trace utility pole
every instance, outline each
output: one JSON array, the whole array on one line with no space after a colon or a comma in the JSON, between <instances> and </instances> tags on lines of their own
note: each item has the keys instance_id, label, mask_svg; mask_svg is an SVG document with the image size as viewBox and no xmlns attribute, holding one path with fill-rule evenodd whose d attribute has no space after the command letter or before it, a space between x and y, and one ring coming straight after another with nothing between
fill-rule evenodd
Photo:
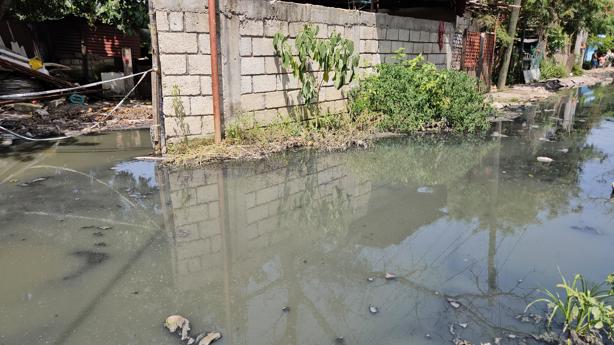
<instances>
[{"instance_id":1,"label":"utility pole","mask_svg":"<svg viewBox=\"0 0 614 345\"><path fill-rule=\"evenodd\" d=\"M508 72L510 65L511 57L514 45L514 41L516 33L516 29L521 7L521 0L514 0L514 4L512 6L512 11L509 25L508 30L508 34L512 39L508 45L505 52L504 59L499 75L497 86L498 91L505 88Z\"/></svg>"}]
</instances>

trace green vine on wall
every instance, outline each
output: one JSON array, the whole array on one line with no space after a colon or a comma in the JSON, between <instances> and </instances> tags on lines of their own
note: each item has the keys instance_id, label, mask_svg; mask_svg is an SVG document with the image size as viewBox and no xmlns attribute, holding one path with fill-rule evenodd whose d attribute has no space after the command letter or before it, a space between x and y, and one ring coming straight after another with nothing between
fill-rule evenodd
<instances>
[{"instance_id":1,"label":"green vine on wall","mask_svg":"<svg viewBox=\"0 0 614 345\"><path fill-rule=\"evenodd\" d=\"M318 26L308 24L303 27L296 37L294 47L290 46L289 37L280 32L275 34L273 43L276 54L280 57L282 65L285 69L291 71L294 77L298 79L301 85L300 94L306 104L317 103L320 89L324 82L328 82L332 79L337 90L352 81L359 60L358 55L354 54L354 45L352 41L344 38L337 32L332 32L328 38L321 39L317 37L319 30Z\"/></svg>"}]
</instances>

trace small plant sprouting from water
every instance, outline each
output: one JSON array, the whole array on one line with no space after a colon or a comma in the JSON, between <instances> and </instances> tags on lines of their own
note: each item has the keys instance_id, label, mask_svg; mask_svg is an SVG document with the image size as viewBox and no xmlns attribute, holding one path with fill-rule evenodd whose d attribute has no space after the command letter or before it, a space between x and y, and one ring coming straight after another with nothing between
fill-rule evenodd
<instances>
[{"instance_id":1,"label":"small plant sprouting from water","mask_svg":"<svg viewBox=\"0 0 614 345\"><path fill-rule=\"evenodd\" d=\"M181 91L179 85L173 85L171 95L172 93L172 105L175 115L179 120L179 126L183 140L184 144L188 144L187 133L189 132L189 128L185 121L185 111L183 103L180 97Z\"/></svg>"},{"instance_id":2,"label":"small plant sprouting from water","mask_svg":"<svg viewBox=\"0 0 614 345\"><path fill-rule=\"evenodd\" d=\"M605 336L611 341L614 340L614 310L611 303L614 293L614 273L607 276L606 283L598 284L589 284L582 275L577 274L570 283L562 275L562 282L555 286L564 291L563 295L546 289L542 289L546 297L537 299L526 306L525 311L537 303L545 303L548 307L548 320L547 327L551 327L553 320L558 317L562 322L562 331L564 335L570 334L572 340L578 338L583 341L593 343ZM610 284L609 288L604 288L604 284Z\"/></svg>"}]
</instances>

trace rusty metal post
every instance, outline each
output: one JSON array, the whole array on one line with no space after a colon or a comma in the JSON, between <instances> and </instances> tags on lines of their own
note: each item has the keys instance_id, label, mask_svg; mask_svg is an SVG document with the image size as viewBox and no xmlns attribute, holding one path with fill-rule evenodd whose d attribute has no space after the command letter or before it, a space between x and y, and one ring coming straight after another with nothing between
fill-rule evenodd
<instances>
[{"instance_id":1,"label":"rusty metal post","mask_svg":"<svg viewBox=\"0 0 614 345\"><path fill-rule=\"evenodd\" d=\"M216 143L221 143L222 138L221 119L220 99L219 82L218 53L217 22L216 24L216 0L208 0L208 15L210 38L211 66L212 89L214 125L214 137Z\"/></svg>"}]
</instances>

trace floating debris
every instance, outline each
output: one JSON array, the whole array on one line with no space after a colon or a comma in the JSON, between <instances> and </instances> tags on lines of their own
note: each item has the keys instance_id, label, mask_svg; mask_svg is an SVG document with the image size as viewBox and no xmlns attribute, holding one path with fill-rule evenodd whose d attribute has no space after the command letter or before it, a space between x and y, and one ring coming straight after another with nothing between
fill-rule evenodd
<instances>
[{"instance_id":1,"label":"floating debris","mask_svg":"<svg viewBox=\"0 0 614 345\"><path fill-rule=\"evenodd\" d=\"M456 335L454 327L454 323L451 323L449 326L449 330L450 334L455 335Z\"/></svg>"},{"instance_id":2,"label":"floating debris","mask_svg":"<svg viewBox=\"0 0 614 345\"><path fill-rule=\"evenodd\" d=\"M386 272L384 278L387 280L394 280L398 277L393 273Z\"/></svg>"},{"instance_id":3,"label":"floating debris","mask_svg":"<svg viewBox=\"0 0 614 345\"><path fill-rule=\"evenodd\" d=\"M372 314L377 314L379 311L380 310L376 307L372 305L369 305L369 312Z\"/></svg>"},{"instance_id":4,"label":"floating debris","mask_svg":"<svg viewBox=\"0 0 614 345\"><path fill-rule=\"evenodd\" d=\"M345 344L345 341L343 336L340 336L335 338L335 343L339 345L344 344Z\"/></svg>"},{"instance_id":5,"label":"floating debris","mask_svg":"<svg viewBox=\"0 0 614 345\"><path fill-rule=\"evenodd\" d=\"M591 234L596 235L602 235L602 232L597 229L594 227L586 225L582 225L584 226L571 226L570 228L574 230Z\"/></svg>"},{"instance_id":6,"label":"floating debris","mask_svg":"<svg viewBox=\"0 0 614 345\"><path fill-rule=\"evenodd\" d=\"M208 345L218 340L222 337L221 333L217 332L209 332L201 339L197 343L197 345Z\"/></svg>"},{"instance_id":7,"label":"floating debris","mask_svg":"<svg viewBox=\"0 0 614 345\"><path fill-rule=\"evenodd\" d=\"M103 233L99 231L98 232L94 232L92 235L95 237L104 237L104 233Z\"/></svg>"},{"instance_id":8,"label":"floating debris","mask_svg":"<svg viewBox=\"0 0 614 345\"><path fill-rule=\"evenodd\" d=\"M188 319L180 315L170 315L165 321L164 326L169 329L170 332L173 333L179 329L181 329L181 340L184 341L189 339L190 323Z\"/></svg>"},{"instance_id":9,"label":"floating debris","mask_svg":"<svg viewBox=\"0 0 614 345\"><path fill-rule=\"evenodd\" d=\"M562 148L564 149L560 149L557 151L564 153L568 153L569 151L569 149L567 148Z\"/></svg>"},{"instance_id":10,"label":"floating debris","mask_svg":"<svg viewBox=\"0 0 614 345\"><path fill-rule=\"evenodd\" d=\"M425 337L428 339L431 339L432 338L431 334L427 333L426 335L425 333Z\"/></svg>"},{"instance_id":11,"label":"floating debris","mask_svg":"<svg viewBox=\"0 0 614 345\"><path fill-rule=\"evenodd\" d=\"M113 228L110 226L97 226L97 228L103 230L108 230Z\"/></svg>"},{"instance_id":12,"label":"floating debris","mask_svg":"<svg viewBox=\"0 0 614 345\"><path fill-rule=\"evenodd\" d=\"M515 339L518 337L514 334L509 334L506 336L510 339Z\"/></svg>"},{"instance_id":13,"label":"floating debris","mask_svg":"<svg viewBox=\"0 0 614 345\"><path fill-rule=\"evenodd\" d=\"M537 161L539 162L546 163L550 163L554 161L552 158L542 156L538 156L540 157L537 157Z\"/></svg>"},{"instance_id":14,"label":"floating debris","mask_svg":"<svg viewBox=\"0 0 614 345\"><path fill-rule=\"evenodd\" d=\"M374 282L375 281L375 277L368 277L367 280L369 282Z\"/></svg>"},{"instance_id":15,"label":"floating debris","mask_svg":"<svg viewBox=\"0 0 614 345\"><path fill-rule=\"evenodd\" d=\"M472 345L469 341L461 339L456 338L456 339L453 340L453 343L456 345Z\"/></svg>"},{"instance_id":16,"label":"floating debris","mask_svg":"<svg viewBox=\"0 0 614 345\"><path fill-rule=\"evenodd\" d=\"M454 308L457 309L461 307L461 305L458 301L451 298L448 298L447 300L450 305Z\"/></svg>"},{"instance_id":17,"label":"floating debris","mask_svg":"<svg viewBox=\"0 0 614 345\"><path fill-rule=\"evenodd\" d=\"M425 186L421 187L420 187L415 190L419 193L423 193L432 194L434 191L431 187Z\"/></svg>"},{"instance_id":18,"label":"floating debris","mask_svg":"<svg viewBox=\"0 0 614 345\"><path fill-rule=\"evenodd\" d=\"M499 338L497 336L494 340L495 345L499 345L502 339L503 338Z\"/></svg>"},{"instance_id":19,"label":"floating debris","mask_svg":"<svg viewBox=\"0 0 614 345\"><path fill-rule=\"evenodd\" d=\"M282 311L288 313L286 312L290 312L291 308L289 306L286 306L282 307L281 311L282 309Z\"/></svg>"},{"instance_id":20,"label":"floating debris","mask_svg":"<svg viewBox=\"0 0 614 345\"><path fill-rule=\"evenodd\" d=\"M466 323L457 323L457 325L464 329L466 329L468 326L468 324Z\"/></svg>"}]
</instances>

